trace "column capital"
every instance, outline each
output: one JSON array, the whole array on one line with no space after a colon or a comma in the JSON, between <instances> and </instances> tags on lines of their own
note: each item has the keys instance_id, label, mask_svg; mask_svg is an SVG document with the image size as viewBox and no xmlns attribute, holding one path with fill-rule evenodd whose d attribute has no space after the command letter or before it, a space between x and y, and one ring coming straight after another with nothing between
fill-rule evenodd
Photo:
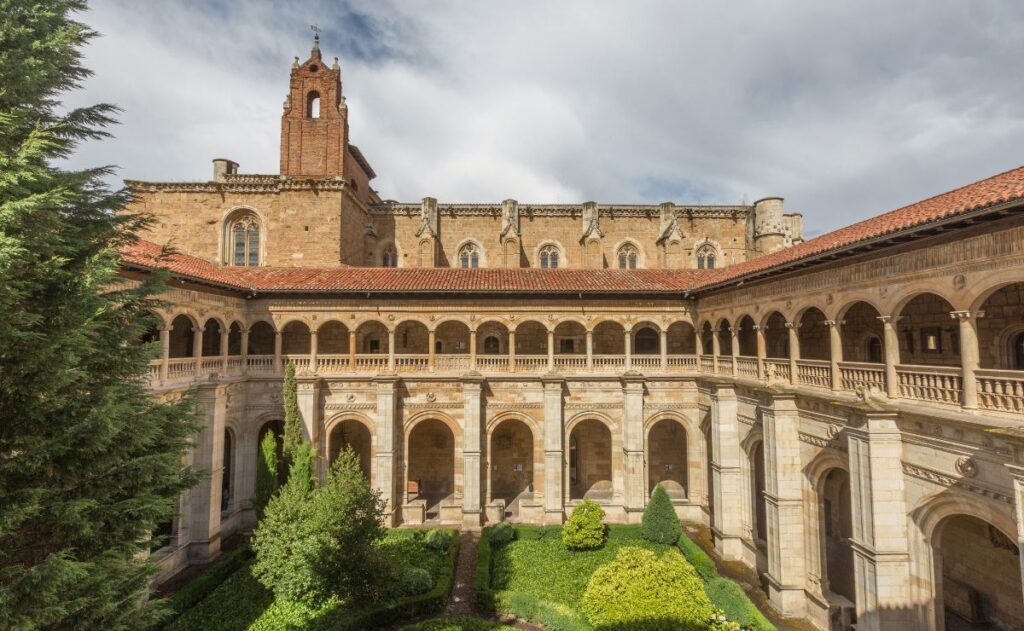
<instances>
[{"instance_id":1,"label":"column capital","mask_svg":"<svg viewBox=\"0 0 1024 631\"><path fill-rule=\"evenodd\" d=\"M964 310L958 310L950 312L951 318L962 322L985 317L985 311L981 310L976 311Z\"/></svg>"},{"instance_id":2,"label":"column capital","mask_svg":"<svg viewBox=\"0 0 1024 631\"><path fill-rule=\"evenodd\" d=\"M824 320L825 325L830 328L837 326L841 326L846 324L846 320Z\"/></svg>"},{"instance_id":3,"label":"column capital","mask_svg":"<svg viewBox=\"0 0 1024 631\"><path fill-rule=\"evenodd\" d=\"M634 387L638 385L642 387L646 380L643 374L636 371L631 370L624 372L620 378L624 388Z\"/></svg>"},{"instance_id":4,"label":"column capital","mask_svg":"<svg viewBox=\"0 0 1024 631\"><path fill-rule=\"evenodd\" d=\"M540 380L545 387L545 389L557 387L561 388L565 381L565 379L562 375L555 373L547 373L540 376Z\"/></svg>"},{"instance_id":5,"label":"column capital","mask_svg":"<svg viewBox=\"0 0 1024 631\"><path fill-rule=\"evenodd\" d=\"M316 337L318 333L318 329L315 329L311 328L310 331L310 336L312 337Z\"/></svg>"},{"instance_id":6,"label":"column capital","mask_svg":"<svg viewBox=\"0 0 1024 631\"><path fill-rule=\"evenodd\" d=\"M463 389L480 390L485 379L483 375L479 372L474 370L465 373L460 376L460 381L463 383Z\"/></svg>"},{"instance_id":7,"label":"column capital","mask_svg":"<svg viewBox=\"0 0 1024 631\"><path fill-rule=\"evenodd\" d=\"M786 322L784 326L788 329L795 330L800 328L801 324L802 323L796 322Z\"/></svg>"},{"instance_id":8,"label":"column capital","mask_svg":"<svg viewBox=\"0 0 1024 631\"><path fill-rule=\"evenodd\" d=\"M393 388L402 379L396 374L377 373L371 380L379 386L389 386Z\"/></svg>"},{"instance_id":9,"label":"column capital","mask_svg":"<svg viewBox=\"0 0 1024 631\"><path fill-rule=\"evenodd\" d=\"M756 324L752 326L752 329L756 332L764 331L768 329L767 325L760 325Z\"/></svg>"},{"instance_id":10,"label":"column capital","mask_svg":"<svg viewBox=\"0 0 1024 631\"><path fill-rule=\"evenodd\" d=\"M727 328L733 336L736 337L741 330L741 327L735 326L731 326Z\"/></svg>"},{"instance_id":11,"label":"column capital","mask_svg":"<svg viewBox=\"0 0 1024 631\"><path fill-rule=\"evenodd\" d=\"M894 325L904 317L900 315L885 315L876 317L884 324L888 324L890 323Z\"/></svg>"}]
</instances>

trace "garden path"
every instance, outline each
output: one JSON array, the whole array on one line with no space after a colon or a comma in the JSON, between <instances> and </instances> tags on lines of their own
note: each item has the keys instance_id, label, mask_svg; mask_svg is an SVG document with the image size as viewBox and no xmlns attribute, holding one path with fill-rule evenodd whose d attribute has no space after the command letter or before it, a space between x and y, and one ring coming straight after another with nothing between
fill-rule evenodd
<instances>
[{"instance_id":1,"label":"garden path","mask_svg":"<svg viewBox=\"0 0 1024 631\"><path fill-rule=\"evenodd\" d=\"M460 545L452 591L445 612L445 616L462 616L475 615L475 592L474 585L480 535L480 531L465 530L460 533Z\"/></svg>"}]
</instances>

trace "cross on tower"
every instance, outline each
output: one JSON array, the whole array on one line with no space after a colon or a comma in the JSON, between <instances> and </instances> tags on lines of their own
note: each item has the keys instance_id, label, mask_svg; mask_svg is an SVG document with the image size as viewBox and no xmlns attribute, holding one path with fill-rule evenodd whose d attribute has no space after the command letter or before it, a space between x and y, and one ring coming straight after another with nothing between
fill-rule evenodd
<instances>
[{"instance_id":1,"label":"cross on tower","mask_svg":"<svg viewBox=\"0 0 1024 631\"><path fill-rule=\"evenodd\" d=\"M314 32L314 39L318 40L320 31L321 31L318 25L314 24L310 26L310 30Z\"/></svg>"}]
</instances>

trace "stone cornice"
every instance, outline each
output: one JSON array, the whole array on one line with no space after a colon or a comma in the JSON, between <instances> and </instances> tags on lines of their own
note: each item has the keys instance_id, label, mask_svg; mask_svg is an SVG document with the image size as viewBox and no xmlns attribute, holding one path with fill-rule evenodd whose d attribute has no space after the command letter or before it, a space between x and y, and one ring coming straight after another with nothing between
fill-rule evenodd
<instances>
[{"instance_id":1,"label":"stone cornice","mask_svg":"<svg viewBox=\"0 0 1024 631\"><path fill-rule=\"evenodd\" d=\"M753 207L745 206L693 206L675 208L676 219L732 218L744 220ZM521 217L566 217L573 218L582 217L584 205L536 204L520 204L518 208ZM468 204L438 204L437 209L439 217L466 216L481 216L502 217L502 204ZM639 217L646 218L660 216L661 208L657 205L634 205L610 204L599 207L599 215L607 217ZM369 208L372 214L382 215L419 216L421 207L420 203L390 203L373 205Z\"/></svg>"}]
</instances>

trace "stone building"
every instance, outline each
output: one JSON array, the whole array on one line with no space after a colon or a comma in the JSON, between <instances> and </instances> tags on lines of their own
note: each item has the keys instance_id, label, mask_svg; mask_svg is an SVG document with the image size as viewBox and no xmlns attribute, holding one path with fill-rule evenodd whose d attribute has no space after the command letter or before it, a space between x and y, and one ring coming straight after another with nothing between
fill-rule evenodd
<instances>
[{"instance_id":1,"label":"stone building","mask_svg":"<svg viewBox=\"0 0 1024 631\"><path fill-rule=\"evenodd\" d=\"M156 553L167 575L217 555L222 537L250 527L258 441L267 432L281 432L283 365L296 364L305 434L318 451L321 472L346 444L360 454L366 476L386 500L389 525L439 523L475 527L504 520L559 524L583 497L601 502L612 521L637 522L655 483L665 485L682 519L710 527L718 555L756 570L772 605L784 615L805 618L821 629L849 629L1024 628L1021 554L1024 538L1024 166L804 242L798 215L784 215L779 198L737 207L487 204L390 203L368 186L374 172L349 139L338 64L326 67L316 46L309 61L295 65L282 123L281 175L241 176L232 161L216 160L214 181L196 184L131 182L139 206L158 218L151 234L124 252L123 282L136 282L159 266L174 274L159 335L163 355L150 364L153 396L173 398L196 386L204 426L190 460L210 475L181 498L168 545ZM167 241L180 253L161 256Z\"/></svg>"}]
</instances>

